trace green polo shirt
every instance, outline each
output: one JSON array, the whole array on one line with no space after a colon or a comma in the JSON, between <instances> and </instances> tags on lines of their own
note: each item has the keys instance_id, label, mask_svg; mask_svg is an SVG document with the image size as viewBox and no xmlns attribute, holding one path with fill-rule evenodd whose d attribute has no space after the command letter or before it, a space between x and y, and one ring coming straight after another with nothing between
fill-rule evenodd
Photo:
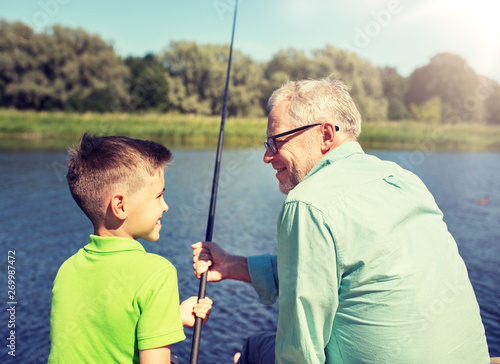
<instances>
[{"instance_id":1,"label":"green polo shirt","mask_svg":"<svg viewBox=\"0 0 500 364\"><path fill-rule=\"evenodd\" d=\"M48 363L139 363L139 350L166 346L185 339L180 313L176 269L167 259L154 254L147 253L139 242L133 239L112 237L102 237L91 235L88 244L67 260L60 268L54 281L51 314L51 350Z\"/></svg>"}]
</instances>

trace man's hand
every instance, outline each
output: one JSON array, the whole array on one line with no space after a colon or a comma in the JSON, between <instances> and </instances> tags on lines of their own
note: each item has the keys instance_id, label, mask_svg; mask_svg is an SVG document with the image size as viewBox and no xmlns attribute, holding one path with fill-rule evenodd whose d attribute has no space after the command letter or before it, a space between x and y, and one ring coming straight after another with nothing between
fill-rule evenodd
<instances>
[{"instance_id":1,"label":"man's hand","mask_svg":"<svg viewBox=\"0 0 500 364\"><path fill-rule=\"evenodd\" d=\"M209 242L199 242L192 245L193 251L193 265L194 273L197 278L200 278L202 273L206 272L211 267L208 273L207 280L209 282L217 282L226 279L228 274L228 262L229 254L226 252L215 243Z\"/></svg>"},{"instance_id":2,"label":"man's hand","mask_svg":"<svg viewBox=\"0 0 500 364\"><path fill-rule=\"evenodd\" d=\"M198 300L197 296L193 296L183 301L180 305L180 309L183 326L193 327L195 323L195 316L203 319L203 325L208 321L212 306L213 302L210 298L206 297L202 299Z\"/></svg>"},{"instance_id":3,"label":"man's hand","mask_svg":"<svg viewBox=\"0 0 500 364\"><path fill-rule=\"evenodd\" d=\"M217 244L212 242L199 242L192 245L193 251L193 265L194 273L197 278L200 278L202 273L208 270L207 281L210 282L217 282L226 279L233 279L247 282L251 282L247 264L246 257L231 255L229 254Z\"/></svg>"}]
</instances>

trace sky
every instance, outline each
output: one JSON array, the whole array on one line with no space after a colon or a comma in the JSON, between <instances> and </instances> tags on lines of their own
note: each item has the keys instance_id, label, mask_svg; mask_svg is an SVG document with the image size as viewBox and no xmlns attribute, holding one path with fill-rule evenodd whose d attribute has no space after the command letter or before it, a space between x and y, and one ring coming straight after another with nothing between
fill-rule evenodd
<instances>
[{"instance_id":1,"label":"sky","mask_svg":"<svg viewBox=\"0 0 500 364\"><path fill-rule=\"evenodd\" d=\"M278 51L293 48L308 53L329 45L350 51L377 66L395 67L401 75L408 76L417 68L426 65L435 54L447 52L459 55L478 73L500 82L500 1L494 0L313 0L239 0L238 7L234 48L258 61L268 61ZM194 41L200 44L230 44L235 0L144 0L140 1L120 0L0 0L0 17L8 21L22 21L38 32L56 24L74 28L82 28L89 33L98 35L113 46L120 56L142 56L148 53L162 54L171 41Z\"/></svg>"}]
</instances>

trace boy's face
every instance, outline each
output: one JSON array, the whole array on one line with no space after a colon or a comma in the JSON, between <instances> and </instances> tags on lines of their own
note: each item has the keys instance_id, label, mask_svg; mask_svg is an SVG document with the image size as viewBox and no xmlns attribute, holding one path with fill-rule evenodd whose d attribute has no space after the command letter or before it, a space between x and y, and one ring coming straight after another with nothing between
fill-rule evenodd
<instances>
[{"instance_id":1,"label":"boy's face","mask_svg":"<svg viewBox=\"0 0 500 364\"><path fill-rule=\"evenodd\" d=\"M153 242L159 240L159 233L161 229L161 225L160 221L162 214L168 210L168 206L165 202L163 197L164 189L164 170L159 168L155 175L147 180L148 181L144 187L138 191L128 196L128 211L126 221L126 230L133 239L141 238Z\"/></svg>"}]
</instances>

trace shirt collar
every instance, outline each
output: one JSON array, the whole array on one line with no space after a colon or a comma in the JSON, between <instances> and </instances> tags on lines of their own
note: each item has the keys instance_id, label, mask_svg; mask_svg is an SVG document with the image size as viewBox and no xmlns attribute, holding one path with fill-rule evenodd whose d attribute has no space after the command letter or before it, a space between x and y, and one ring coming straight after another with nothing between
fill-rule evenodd
<instances>
[{"instance_id":1,"label":"shirt collar","mask_svg":"<svg viewBox=\"0 0 500 364\"><path fill-rule=\"evenodd\" d=\"M325 167L338 161L343 160L355 154L364 154L363 150L359 143L354 141L343 144L327 153L311 170L304 178L303 180L307 179L318 171Z\"/></svg>"},{"instance_id":2,"label":"shirt collar","mask_svg":"<svg viewBox=\"0 0 500 364\"><path fill-rule=\"evenodd\" d=\"M141 251L145 251L144 247L137 241L133 239L129 238L121 237L105 237L93 235L90 235L88 244L83 249L87 251L98 252L110 252L127 251L136 250Z\"/></svg>"}]
</instances>

